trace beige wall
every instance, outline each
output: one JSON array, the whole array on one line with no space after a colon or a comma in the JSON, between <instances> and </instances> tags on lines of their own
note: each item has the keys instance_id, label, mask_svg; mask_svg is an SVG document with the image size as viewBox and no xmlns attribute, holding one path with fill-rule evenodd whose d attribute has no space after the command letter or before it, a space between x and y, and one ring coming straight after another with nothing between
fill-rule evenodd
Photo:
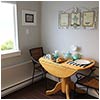
<instances>
[{"instance_id":1,"label":"beige wall","mask_svg":"<svg viewBox=\"0 0 100 100\"><path fill-rule=\"evenodd\" d=\"M44 1L46 2L42 2L41 17L42 24L41 27L41 39L42 45L44 48L46 52L53 52L54 50L65 51L69 50L70 46L74 44L80 47L81 49L81 51L80 51L83 55L84 57L88 57L94 59L98 62L99 62L99 30L98 28L93 30L85 29L79 28L81 29L74 29L70 28L66 29L58 29L58 15L59 11L65 11L74 7L77 7L83 10L85 10L82 8L88 8L88 9L96 7L99 7L99 2L95 1L77 1L76 2L70 1L61 1L57 2Z\"/></svg>"},{"instance_id":2,"label":"beige wall","mask_svg":"<svg viewBox=\"0 0 100 100\"><path fill-rule=\"evenodd\" d=\"M6 59L0 60L2 61L1 68L2 66L1 73L1 89L8 87L19 82L30 78L32 73L32 64L30 61L29 48L40 46L42 45L46 53L47 52L53 52L54 50L67 51L72 44L79 45L77 46L81 47L81 52L85 57L89 57L95 59L98 63L99 61L99 30L98 28L93 30L77 29L58 29L58 12L62 10L66 10L75 6L80 7L84 7L88 8L99 7L99 3L95 1L95 2L78 1L78 2L67 1L61 2L53 2L45 1L41 3L42 2L36 1L30 1L32 2L26 1L28 2L23 1L19 1L15 3L17 3L18 23L18 29L19 45L21 52L21 56L14 57ZM27 10L37 11L37 26L22 26L22 9ZM26 32L26 29L29 29L29 33L27 36Z\"/></svg>"},{"instance_id":3,"label":"beige wall","mask_svg":"<svg viewBox=\"0 0 100 100\"><path fill-rule=\"evenodd\" d=\"M99 7L99 2L95 1L75 1L77 2L69 1L43 1L41 5L41 42L44 49L46 53L51 53L55 51L56 50L58 50L62 52L67 52L72 44L77 45L79 48L80 46L80 52L83 56L83 57L95 59L96 61L96 65L98 65L99 61L99 33L98 22L99 22L97 19L97 28L93 30L80 28L81 29L73 29L70 27L67 29L58 29L58 15L59 11L65 11L74 7L77 7L83 9L81 10L85 10L82 8L87 8L89 9L97 7ZM95 93L94 91L90 90L89 93L90 95L98 97ZM77 79L75 78L77 77L73 76L70 78L74 81ZM50 75L51 79L57 80L55 79L57 78L51 76Z\"/></svg>"}]
</instances>

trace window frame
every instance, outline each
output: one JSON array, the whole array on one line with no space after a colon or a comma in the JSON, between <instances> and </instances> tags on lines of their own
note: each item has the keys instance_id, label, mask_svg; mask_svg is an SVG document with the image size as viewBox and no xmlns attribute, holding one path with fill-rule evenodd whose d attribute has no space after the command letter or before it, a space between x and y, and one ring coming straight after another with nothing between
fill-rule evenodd
<instances>
[{"instance_id":1,"label":"window frame","mask_svg":"<svg viewBox=\"0 0 100 100\"><path fill-rule=\"evenodd\" d=\"M18 35L18 26L17 13L17 4L15 3L9 3L13 5L13 9L14 21L14 41L15 39L14 44L14 49L9 50L1 51L1 59L10 58L8 57L13 57L21 55L21 50L19 50L19 46ZM3 1L2 3L4 3Z\"/></svg>"}]
</instances>

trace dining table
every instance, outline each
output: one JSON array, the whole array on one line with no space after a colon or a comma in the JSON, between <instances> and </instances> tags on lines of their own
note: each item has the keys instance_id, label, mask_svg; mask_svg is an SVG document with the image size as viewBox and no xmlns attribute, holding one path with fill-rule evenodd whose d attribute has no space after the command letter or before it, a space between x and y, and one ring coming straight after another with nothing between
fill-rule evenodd
<instances>
[{"instance_id":1,"label":"dining table","mask_svg":"<svg viewBox=\"0 0 100 100\"><path fill-rule=\"evenodd\" d=\"M63 91L61 92L66 94L66 98L69 99L70 99L70 91L74 89L74 83L71 79L72 74L73 75L78 71L82 70L86 70L93 67L95 64L95 60L92 59L82 58L79 60L87 61L91 62L89 64L85 64L85 66L80 65L80 67L77 63L76 65L76 62L71 59L68 59L61 63L54 62L53 60L43 57L42 56L39 60L40 63L45 70L50 74L56 77L60 78L60 82L57 83L53 89L49 90L46 91L46 95L51 95L57 93L59 91ZM77 91L82 93L83 92L85 91L79 89L78 87L76 90ZM71 63L74 62L74 64Z\"/></svg>"}]
</instances>

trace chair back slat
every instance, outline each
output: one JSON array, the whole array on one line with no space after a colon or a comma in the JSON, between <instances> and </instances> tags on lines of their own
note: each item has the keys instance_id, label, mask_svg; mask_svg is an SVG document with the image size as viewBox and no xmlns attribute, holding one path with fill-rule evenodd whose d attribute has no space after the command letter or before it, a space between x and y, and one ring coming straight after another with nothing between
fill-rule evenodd
<instances>
[{"instance_id":1,"label":"chair back slat","mask_svg":"<svg viewBox=\"0 0 100 100\"><path fill-rule=\"evenodd\" d=\"M43 48L41 47L36 47L38 48L34 48L30 49L30 53L32 57L36 60L37 60L41 57L43 56Z\"/></svg>"}]
</instances>

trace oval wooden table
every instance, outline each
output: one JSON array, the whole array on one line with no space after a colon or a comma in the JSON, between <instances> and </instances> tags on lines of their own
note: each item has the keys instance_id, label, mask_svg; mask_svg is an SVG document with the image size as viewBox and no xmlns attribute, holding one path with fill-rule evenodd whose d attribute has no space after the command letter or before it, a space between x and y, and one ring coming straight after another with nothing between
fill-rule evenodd
<instances>
[{"instance_id":1,"label":"oval wooden table","mask_svg":"<svg viewBox=\"0 0 100 100\"><path fill-rule=\"evenodd\" d=\"M67 62L62 63L58 63L54 62L51 60L47 59L43 57L42 56L39 60L40 63L45 70L49 73L59 78L61 78L61 81L57 83L53 89L52 90L48 90L46 91L46 95L49 95L54 94L60 90L64 93L66 93L66 98L69 99L70 99L70 95L69 94L71 89L74 89L74 84L71 80L70 77L75 73L80 70L84 70L89 68L93 66L95 63L95 61L90 59L87 59L91 62L93 62L91 64L83 68L78 66L72 65L67 64L68 61L69 63L69 60L65 61Z\"/></svg>"}]
</instances>

